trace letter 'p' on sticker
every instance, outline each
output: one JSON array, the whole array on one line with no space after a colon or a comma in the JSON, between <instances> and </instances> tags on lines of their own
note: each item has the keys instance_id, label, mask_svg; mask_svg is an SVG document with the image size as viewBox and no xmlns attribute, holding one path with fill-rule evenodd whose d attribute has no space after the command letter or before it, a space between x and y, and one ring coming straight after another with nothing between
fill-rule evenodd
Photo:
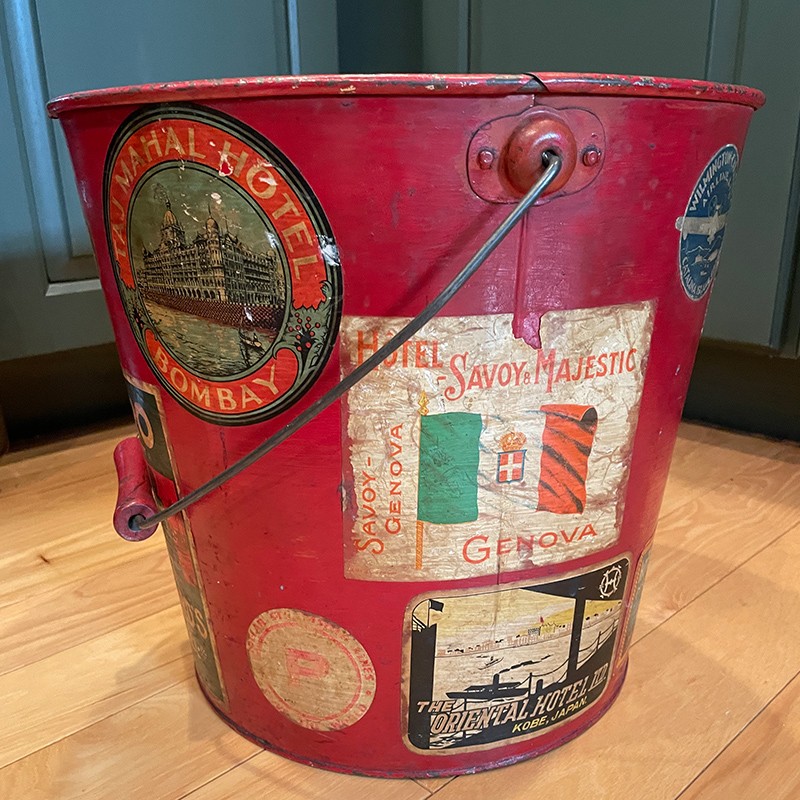
<instances>
[{"instance_id":1,"label":"letter 'p' on sticker","mask_svg":"<svg viewBox=\"0 0 800 800\"><path fill-rule=\"evenodd\" d=\"M376 689L376 679L374 667L365 649L349 632L329 620L297 609L278 608L265 611L254 619L249 628L247 642L247 651L254 678L266 698L277 710L302 727L323 731L338 730L356 723L370 708Z\"/></svg>"}]
</instances>

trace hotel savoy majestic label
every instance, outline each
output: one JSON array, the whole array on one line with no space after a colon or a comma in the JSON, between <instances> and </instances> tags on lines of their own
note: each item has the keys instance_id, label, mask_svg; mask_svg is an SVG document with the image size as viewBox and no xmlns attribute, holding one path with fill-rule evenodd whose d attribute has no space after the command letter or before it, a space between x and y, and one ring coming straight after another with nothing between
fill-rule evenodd
<instances>
[{"instance_id":1,"label":"hotel savoy majestic label","mask_svg":"<svg viewBox=\"0 0 800 800\"><path fill-rule=\"evenodd\" d=\"M108 246L123 305L141 351L161 383L176 400L198 416L222 424L242 424L268 418L284 410L309 388L328 358L338 327L341 298L341 271L335 242L322 209L297 169L264 137L223 115L203 108L180 106L135 115L117 132L106 161L104 205Z\"/></svg>"},{"instance_id":2,"label":"hotel savoy majestic label","mask_svg":"<svg viewBox=\"0 0 800 800\"><path fill-rule=\"evenodd\" d=\"M644 302L610 307L547 312L542 318L539 350L513 335L511 314L434 318L421 332L349 392L344 406L345 574L349 578L373 580L421 580L466 578L564 562L605 549L617 541L652 328L653 303ZM408 321L402 318L344 317L342 325L342 372L347 375Z\"/></svg>"}]
</instances>

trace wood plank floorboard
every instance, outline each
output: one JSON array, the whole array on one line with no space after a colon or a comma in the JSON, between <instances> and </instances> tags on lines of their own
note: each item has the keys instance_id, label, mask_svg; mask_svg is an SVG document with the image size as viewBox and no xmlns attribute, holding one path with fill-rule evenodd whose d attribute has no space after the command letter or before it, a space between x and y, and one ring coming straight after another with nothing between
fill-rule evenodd
<instances>
[{"instance_id":1,"label":"wood plank floorboard","mask_svg":"<svg viewBox=\"0 0 800 800\"><path fill-rule=\"evenodd\" d=\"M632 647L628 679L617 701L600 721L575 740L538 759L478 775L393 781L337 774L301 765L264 751L233 732L212 712L195 683L188 641L161 535L136 546L117 539L109 524L117 488L110 452L130 426L95 431L0 458L0 633L0 694L4 711L0 734L0 799L5 800L69 800L73 798L174 800L362 798L366 800L505 800L573 798L644 800L800 800L800 637L797 624L800 590L800 450L794 445L684 423L676 445Z\"/></svg>"}]
</instances>

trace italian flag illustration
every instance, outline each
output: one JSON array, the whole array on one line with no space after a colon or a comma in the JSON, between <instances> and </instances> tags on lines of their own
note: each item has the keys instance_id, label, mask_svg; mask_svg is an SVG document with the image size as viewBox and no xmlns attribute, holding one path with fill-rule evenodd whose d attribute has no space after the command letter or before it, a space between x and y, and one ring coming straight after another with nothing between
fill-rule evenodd
<instances>
[{"instance_id":1,"label":"italian flag illustration","mask_svg":"<svg viewBox=\"0 0 800 800\"><path fill-rule=\"evenodd\" d=\"M425 524L456 524L476 521L479 516L478 493L479 483L480 439L483 428L481 415L467 412L428 414L424 401L420 422L418 488L416 534L416 569L422 569ZM597 413L592 406L566 404L543 405L540 410L545 417L540 464L540 476L537 487L539 510L561 514L583 513L586 502L586 485L588 461L597 426Z\"/></svg>"},{"instance_id":2,"label":"italian flag illustration","mask_svg":"<svg viewBox=\"0 0 800 800\"><path fill-rule=\"evenodd\" d=\"M420 416L419 466L416 537L416 568L421 570L424 532L424 523L451 524L474 521L478 519L478 474L482 420L479 414L464 412L452 412Z\"/></svg>"}]
</instances>

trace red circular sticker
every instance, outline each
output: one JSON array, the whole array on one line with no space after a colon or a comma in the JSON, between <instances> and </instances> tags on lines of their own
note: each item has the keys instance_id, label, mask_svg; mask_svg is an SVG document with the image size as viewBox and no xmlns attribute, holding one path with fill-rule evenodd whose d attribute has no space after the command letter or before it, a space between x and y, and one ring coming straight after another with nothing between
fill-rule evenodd
<instances>
[{"instance_id":1,"label":"red circular sticker","mask_svg":"<svg viewBox=\"0 0 800 800\"><path fill-rule=\"evenodd\" d=\"M296 609L280 608L263 612L254 619L248 630L247 650L254 677L265 697L283 714L297 724L313 730L337 730L354 724L367 712L375 695L376 679L374 667L365 649L348 631L322 617Z\"/></svg>"},{"instance_id":2,"label":"red circular sticker","mask_svg":"<svg viewBox=\"0 0 800 800\"><path fill-rule=\"evenodd\" d=\"M175 399L198 416L222 424L243 424L275 416L297 400L311 385L327 361L337 333L341 309L341 269L332 232L319 203L296 168L264 137L230 118L207 109L180 106L135 115L117 132L106 162L104 207L109 249L125 311L142 352L160 381Z\"/></svg>"}]
</instances>

